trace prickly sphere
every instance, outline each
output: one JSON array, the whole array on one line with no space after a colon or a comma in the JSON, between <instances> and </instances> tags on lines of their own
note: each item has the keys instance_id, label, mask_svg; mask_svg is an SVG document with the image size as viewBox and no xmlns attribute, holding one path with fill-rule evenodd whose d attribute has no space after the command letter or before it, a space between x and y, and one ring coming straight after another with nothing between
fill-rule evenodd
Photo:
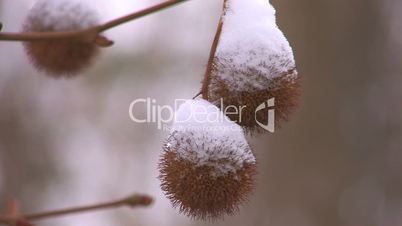
<instances>
[{"instance_id":1,"label":"prickly sphere","mask_svg":"<svg viewBox=\"0 0 402 226\"><path fill-rule=\"evenodd\" d=\"M95 44L76 39L63 39L40 41L36 41L24 42L24 48L32 63L39 71L43 71L48 75L56 78L63 77L70 77L76 75L81 72L91 64L94 58L98 54L98 49ZM73 31L85 29L97 24L98 20L96 14L90 8L76 0L72 1L63 0L57 1L43 0L39 0L34 5L26 17L23 27L23 32L50 32Z\"/></svg>"}]
</instances>

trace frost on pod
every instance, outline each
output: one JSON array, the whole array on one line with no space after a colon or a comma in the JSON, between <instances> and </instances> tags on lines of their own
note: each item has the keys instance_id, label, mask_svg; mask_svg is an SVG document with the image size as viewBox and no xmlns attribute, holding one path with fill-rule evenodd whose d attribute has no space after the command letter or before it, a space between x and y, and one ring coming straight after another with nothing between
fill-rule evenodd
<instances>
[{"instance_id":1,"label":"frost on pod","mask_svg":"<svg viewBox=\"0 0 402 226\"><path fill-rule=\"evenodd\" d=\"M208 99L213 103L219 105L223 102L223 107L234 105L239 108L243 107L242 116L236 115L228 116L249 131L258 131L257 121L264 124L268 124L268 108L255 112L259 106L271 98L275 98L276 122L277 124L287 119L296 106L299 94L300 79L297 72L292 50L287 40L276 24L275 10L267 0L227 0L222 18L223 27L212 65L208 87Z\"/></svg>"},{"instance_id":2,"label":"frost on pod","mask_svg":"<svg viewBox=\"0 0 402 226\"><path fill-rule=\"evenodd\" d=\"M84 69L89 66L93 59L97 54L98 50L95 44L71 39L63 40L39 41L25 42L24 45L26 52L30 59L37 69L45 72L54 77L69 77L81 72ZM82 30L90 27L96 25L98 20L96 14L85 5L76 0L38 0L35 4L24 21L23 32L41 32L64 31Z\"/></svg>"},{"instance_id":3,"label":"frost on pod","mask_svg":"<svg viewBox=\"0 0 402 226\"><path fill-rule=\"evenodd\" d=\"M175 122L170 135L164 145L164 152L159 164L161 185L162 189L175 207L179 208L182 213L197 219L215 219L226 214L232 214L238 209L240 204L246 200L253 187L256 168L256 160L244 136L242 128L229 119L215 106L204 100L188 100L176 112Z\"/></svg>"}]
</instances>

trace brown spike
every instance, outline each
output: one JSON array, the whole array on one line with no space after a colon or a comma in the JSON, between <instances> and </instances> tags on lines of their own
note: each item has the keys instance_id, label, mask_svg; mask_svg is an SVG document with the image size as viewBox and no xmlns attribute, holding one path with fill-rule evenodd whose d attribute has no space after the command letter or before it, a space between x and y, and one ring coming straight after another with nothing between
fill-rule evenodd
<instances>
[{"instance_id":1,"label":"brown spike","mask_svg":"<svg viewBox=\"0 0 402 226\"><path fill-rule=\"evenodd\" d=\"M165 150L163 155L159 164L161 185L162 189L175 207L179 208L180 212L194 219L209 220L215 220L226 215L232 215L238 211L240 205L247 200L248 195L252 192L254 184L254 176L256 173L256 163L245 163L243 167L235 172L230 172L224 175L216 176L213 167L209 166L198 166L188 160L179 157L177 153L173 150ZM225 161L231 160L222 160L221 164L225 164Z\"/></svg>"},{"instance_id":2,"label":"brown spike","mask_svg":"<svg viewBox=\"0 0 402 226\"><path fill-rule=\"evenodd\" d=\"M294 70L284 75L271 80L269 85L266 90L243 91L239 91L231 89L217 76L212 76L210 87L210 101L220 107L224 109L229 106L235 106L239 109L242 109L241 114L234 115L230 114L227 115L230 119L236 122L244 128L247 132L256 133L266 131L257 124L257 121L263 124L268 124L268 111L271 109L275 109L275 122L276 128L280 127L284 121L288 121L292 112L297 108L300 95L301 78L297 75L297 71ZM261 110L256 113L257 107L272 98L275 98L275 105L274 107Z\"/></svg>"},{"instance_id":3,"label":"brown spike","mask_svg":"<svg viewBox=\"0 0 402 226\"><path fill-rule=\"evenodd\" d=\"M31 61L36 68L55 78L66 77L70 77L81 72L91 64L98 52L98 48L92 40L86 40L83 38L69 38L64 39L43 40L24 42L25 50ZM48 1L40 0L33 7L25 20L23 28L23 32L42 32L65 31L76 31L85 29L96 24L97 20L92 11L77 2L63 1Z\"/></svg>"}]
</instances>

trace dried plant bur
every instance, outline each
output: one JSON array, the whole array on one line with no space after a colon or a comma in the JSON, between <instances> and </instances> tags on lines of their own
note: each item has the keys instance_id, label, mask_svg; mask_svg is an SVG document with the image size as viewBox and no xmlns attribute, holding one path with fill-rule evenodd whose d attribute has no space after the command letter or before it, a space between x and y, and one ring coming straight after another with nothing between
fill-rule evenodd
<instances>
[{"instance_id":1,"label":"dried plant bur","mask_svg":"<svg viewBox=\"0 0 402 226\"><path fill-rule=\"evenodd\" d=\"M177 111L174 124L170 135L164 145L164 152L159 164L160 172L161 187L174 206L187 216L197 219L215 219L235 213L253 190L254 178L256 171L256 160L244 136L243 129L229 119L215 106L204 100L188 100Z\"/></svg>"},{"instance_id":2,"label":"dried plant bur","mask_svg":"<svg viewBox=\"0 0 402 226\"><path fill-rule=\"evenodd\" d=\"M34 66L39 70L44 72L49 75L56 78L63 77L70 77L76 75L81 72L91 64L98 52L98 48L94 43L78 39L58 39L56 40L23 42L26 52ZM26 18L23 27L23 32L48 32L73 31L86 29L98 24L98 19L96 13L91 10L87 5L81 3L77 0L70 1L68 0L60 0L56 1L48 0L40 0L35 3Z\"/></svg>"},{"instance_id":3,"label":"dried plant bur","mask_svg":"<svg viewBox=\"0 0 402 226\"><path fill-rule=\"evenodd\" d=\"M207 87L207 97L211 102L224 108L228 106L234 106L242 110L242 115L227 115L250 132L259 132L264 131L257 122L264 124L268 123L268 108L258 111L257 108L272 98L275 98L275 121L278 126L284 121L288 120L289 116L296 108L300 94L300 77L297 71L292 49L282 32L276 24L275 10L268 0L227 0L222 18L223 25L215 54L211 66L211 70L207 72L209 77Z\"/></svg>"}]
</instances>

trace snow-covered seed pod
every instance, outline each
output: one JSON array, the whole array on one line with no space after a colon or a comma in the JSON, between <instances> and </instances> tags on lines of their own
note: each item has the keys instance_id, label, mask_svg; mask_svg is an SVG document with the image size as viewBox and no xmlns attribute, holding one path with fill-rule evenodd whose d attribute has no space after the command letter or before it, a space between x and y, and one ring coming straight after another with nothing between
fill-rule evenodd
<instances>
[{"instance_id":1,"label":"snow-covered seed pod","mask_svg":"<svg viewBox=\"0 0 402 226\"><path fill-rule=\"evenodd\" d=\"M207 91L206 98L213 103L223 107L234 106L241 110L238 115L232 114L228 116L242 126L248 131L253 132L263 131L259 125L267 125L269 120L268 108L259 108L270 99L275 98L275 125L287 120L291 112L296 108L299 96L300 78L297 71L292 49L287 40L276 24L275 10L268 0L226 0L225 8L221 19L222 27L218 32L219 41L208 72L206 81Z\"/></svg>"},{"instance_id":2,"label":"snow-covered seed pod","mask_svg":"<svg viewBox=\"0 0 402 226\"><path fill-rule=\"evenodd\" d=\"M256 169L256 160L244 136L243 129L224 115L217 107L204 100L188 100L177 110L174 124L170 135L164 145L164 152L159 164L161 185L162 189L175 207L178 207L181 212L190 217L197 219L216 219L226 214L232 215L239 209L239 205L246 201L253 188Z\"/></svg>"},{"instance_id":3,"label":"snow-covered seed pod","mask_svg":"<svg viewBox=\"0 0 402 226\"><path fill-rule=\"evenodd\" d=\"M73 76L79 73L84 69L89 66L93 59L98 54L98 48L95 44L76 39L57 39L59 40L37 41L23 42L26 52L34 66L39 70L44 72L49 75L56 78ZM76 0L38 0L30 11L25 20L23 27L23 32L40 32L69 31L82 30L98 24L97 14L85 5Z\"/></svg>"}]
</instances>

